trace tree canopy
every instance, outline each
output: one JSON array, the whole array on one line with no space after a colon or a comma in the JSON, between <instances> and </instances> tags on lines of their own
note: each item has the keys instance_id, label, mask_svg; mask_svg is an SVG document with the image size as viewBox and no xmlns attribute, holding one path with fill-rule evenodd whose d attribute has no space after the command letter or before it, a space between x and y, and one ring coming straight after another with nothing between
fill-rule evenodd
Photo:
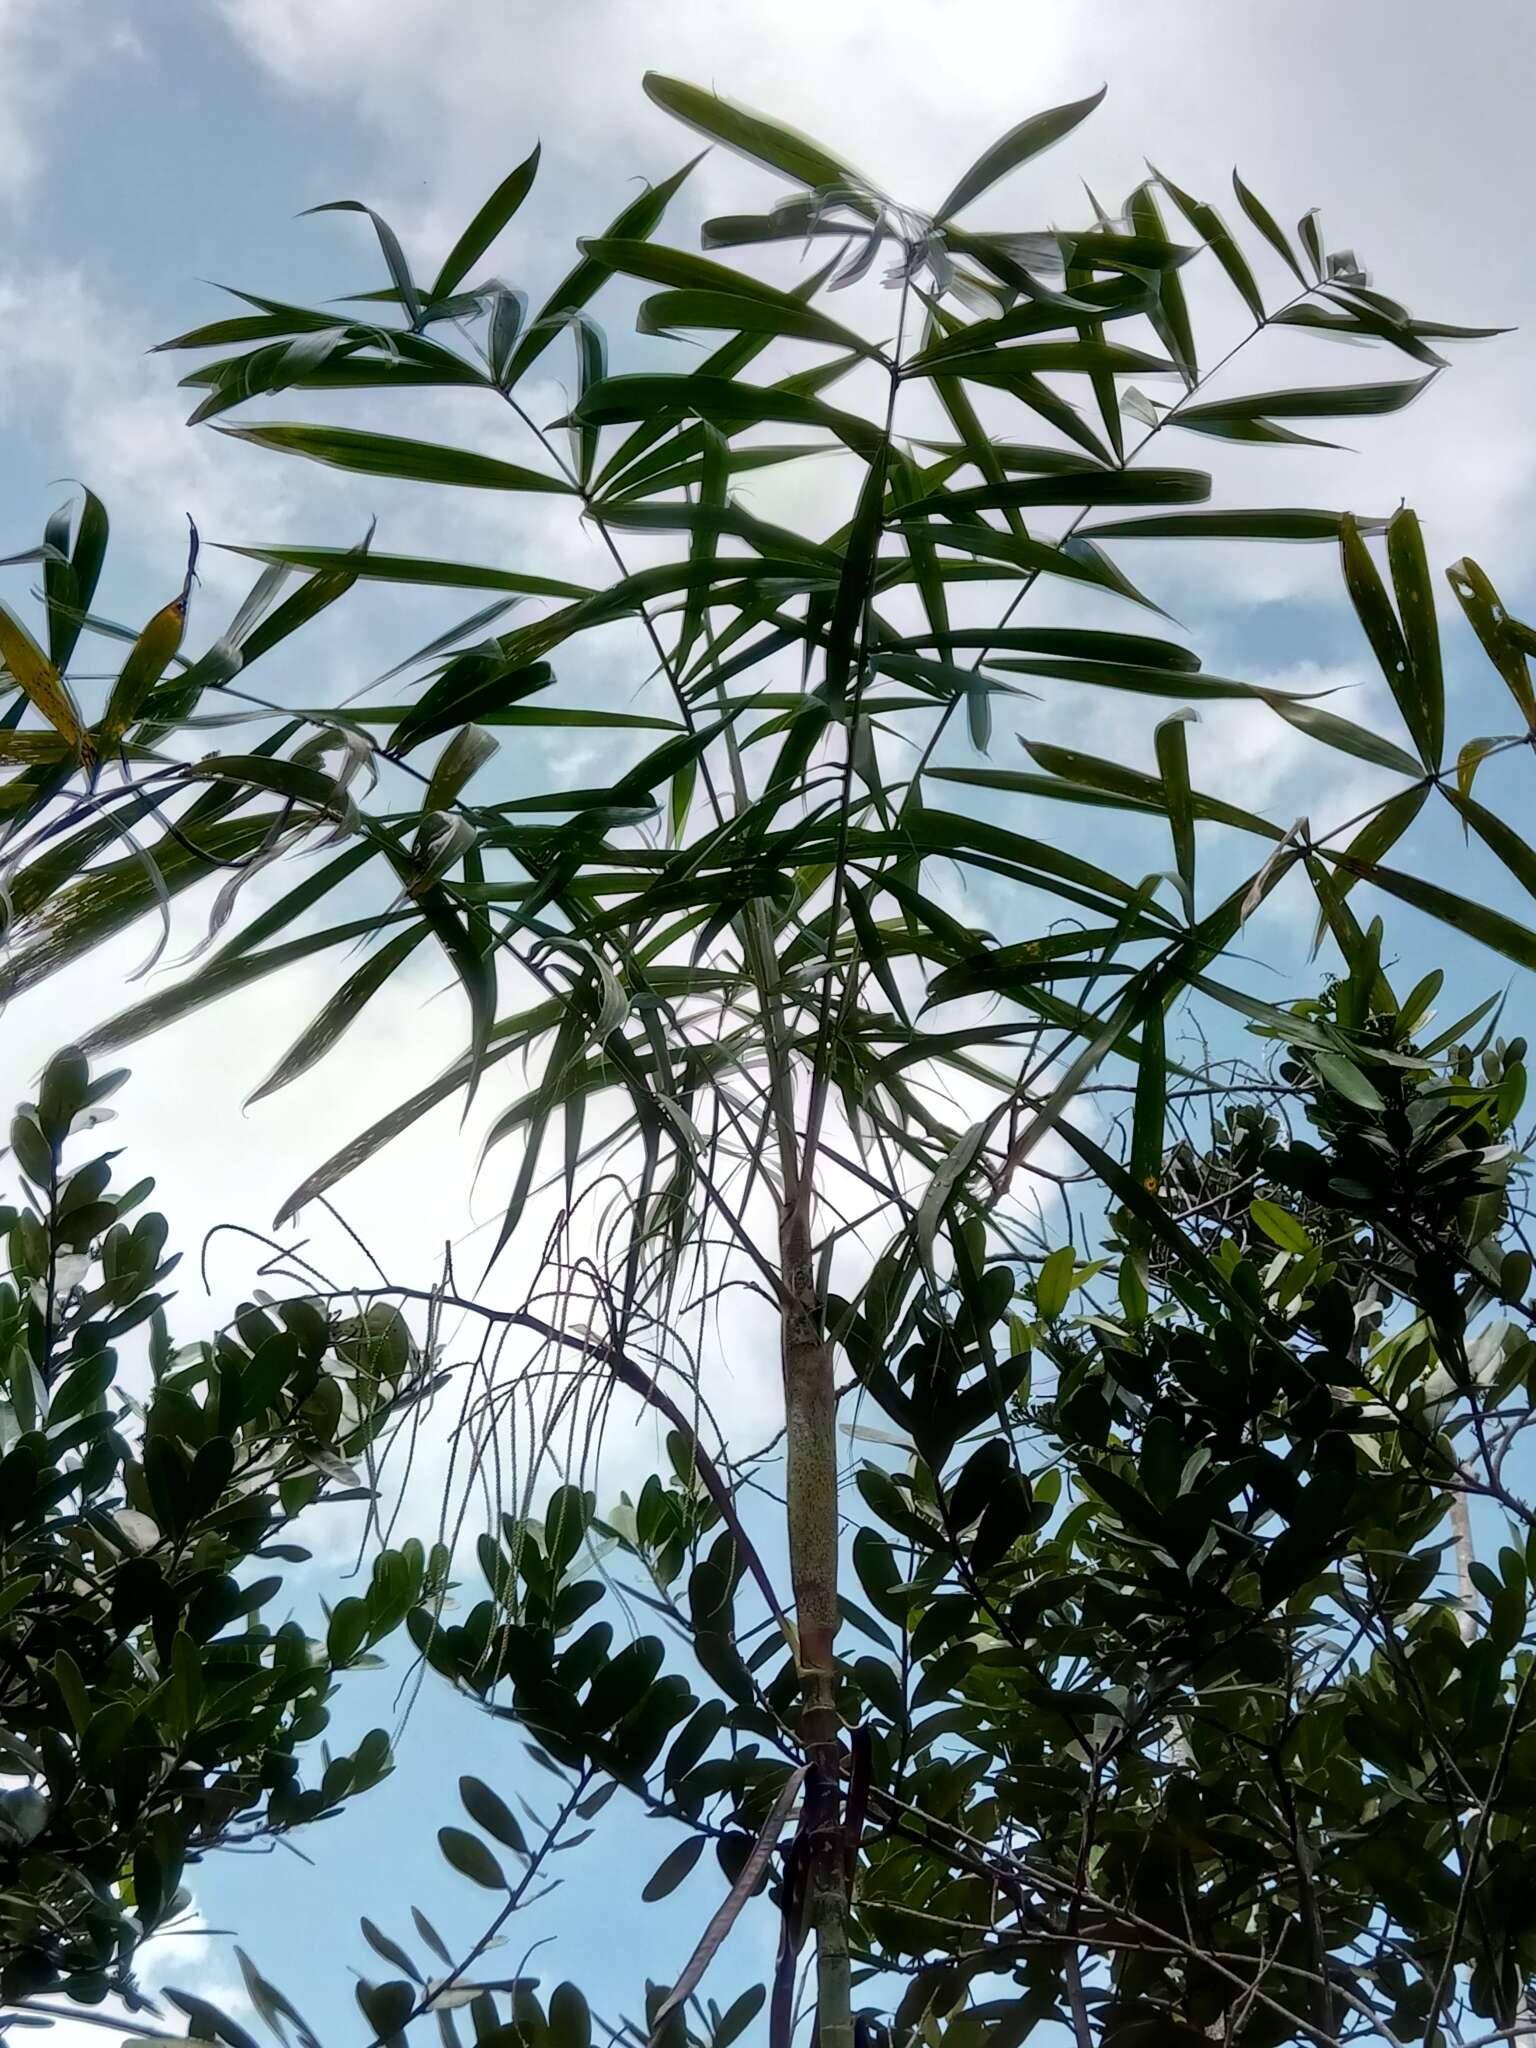
<instances>
[{"instance_id":1,"label":"tree canopy","mask_svg":"<svg viewBox=\"0 0 1536 2048\"><path fill-rule=\"evenodd\" d=\"M45 1070L36 1103L21 1104L10 1127L14 1201L0 1209L11 1277L0 1288L0 1354L7 1362L0 1411L0 1720L0 1996L10 2005L56 1989L86 2004L133 1991L136 1946L188 1908L183 1869L223 1843L258 1841L332 1814L394 1767L387 1731L373 1729L350 1755L327 1756L317 1783L301 1777L303 1750L325 1730L334 1684L441 1584L448 1557L414 1543L376 1553L367 1593L338 1603L319 1641L297 1622L264 1619L310 1551L289 1539L289 1526L306 1510L370 1494L361 1466L382 1429L430 1390L430 1373L397 1311L384 1306L347 1318L309 1297L245 1306L234 1329L178 1349L170 1335L164 1287L180 1260L166 1254L166 1219L144 1209L152 1179L113 1192L113 1152L78 1156L126 1073L93 1074L82 1055L62 1053ZM146 1337L145 1380L131 1368Z\"/></svg>"}]
</instances>

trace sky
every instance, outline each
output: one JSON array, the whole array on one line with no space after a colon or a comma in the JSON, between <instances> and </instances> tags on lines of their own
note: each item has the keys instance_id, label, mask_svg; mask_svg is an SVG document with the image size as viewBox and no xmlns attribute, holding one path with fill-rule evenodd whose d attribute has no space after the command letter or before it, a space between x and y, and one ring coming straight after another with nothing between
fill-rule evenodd
<instances>
[{"instance_id":1,"label":"sky","mask_svg":"<svg viewBox=\"0 0 1536 2048\"><path fill-rule=\"evenodd\" d=\"M699 0L456 0L0 0L0 554L30 546L72 477L107 500L115 533L101 609L145 619L177 586L187 513L212 541L350 544L377 514L379 545L577 574L593 561L591 538L515 512L287 463L185 423L184 357L149 353L155 343L226 310L211 280L305 302L380 281L365 222L295 216L323 200L359 197L384 212L425 268L535 139L545 152L537 195L492 254L497 272L539 293L646 178L666 176L694 147L639 91L647 67L713 86L822 137L896 195L931 206L987 141L1030 111L1109 86L1092 124L978 209L977 223L1035 227L1081 215L1081 179L1118 198L1154 163L1227 208L1232 163L1287 221L1318 204L1332 247L1353 246L1380 286L1429 317L1529 329L1536 302L1527 220L1536 146L1527 111L1536 22L1516 0L1475 0L1451 32L1428 0L1293 0L1285 7L1049 0L775 0L712 7ZM462 1024L439 968L421 955L402 1001L367 1013L332 1063L249 1112L243 1099L334 984L330 966L303 971L134 1048L119 1130L189 1249L214 1217L265 1228L288 1190L323 1156L455 1054ZM1518 607L1536 595L1527 546L1536 474L1529 341L1521 331L1459 352L1451 373L1407 413L1351 431L1352 452L1238 451L1222 466L1227 500L1419 509L1432 564L1472 553ZM473 1933L479 1901L439 1866L430 1833L452 1814L457 1770L505 1771L498 1731L425 1694L399 1776L308 1848L318 1861L214 1863L198 1889L210 1923L234 1925L300 2004L347 2027L346 1969L365 1955L336 1906L401 1921L405 1874L434 1920ZM1176 614L1211 671L1297 687L1341 686L1338 708L1368 723L1383 696L1337 588L1332 550L1207 548L1170 559L1148 542L1123 557ZM342 1191L343 1208L392 1272L427 1276L442 1246L496 1214L497 1170L475 1179L478 1133L447 1112L421 1125ZM713 1901L708 1861L664 1909L641 1909L638 1887L670 1844L647 1823L614 1884L572 1874L556 1967L615 1987L681 1959ZM1190 739L1196 779L1276 817L1341 816L1379 787L1357 762L1323 760L1275 722L1216 706ZM280 685L297 701L339 701L456 616L428 594L358 592L288 654ZM140 934L6 1011L7 1085L21 1096L50 1050L158 981L126 987L148 944ZM1050 701L1028 714L1030 731L1147 763L1149 718ZM689 247L706 212L764 203L773 181L716 151L689 181L666 232ZM1507 980L1504 966L1403 916L1390 929L1405 968L1443 962L1466 1007ZM1509 712L1457 622L1447 620L1453 731L1508 731ZM1441 827L1421 842L1420 871L1524 915L1506 884ZM177 1308L186 1336L250 1285L250 1255L225 1239L211 1264L211 1301L189 1279ZM728 1380L734 1419L755 1441L774 1426L773 1364L758 1345ZM1304 988L1305 909L1280 904L1253 938L1277 960L1276 993ZM192 638L213 638L245 587L237 558L207 553ZM174 1966L211 1996L235 1995L226 1945L209 1938ZM1401 359L1336 354L1310 366L1327 377L1402 375ZM403 430L428 436L481 431L436 397ZM353 1277L352 1252L333 1226L305 1224L320 1255ZM642 1430L609 1464L616 1485L655 1447ZM1292 382L1302 356L1281 342L1257 382ZM634 359L621 294L610 340L616 363ZM381 1683L346 1714L389 1720ZM564 402L554 369L537 394L552 417ZM617 1940L572 1944L594 1913ZM2 594L24 604L28 570L10 570ZM326 1941L294 1940L324 1913Z\"/></svg>"}]
</instances>

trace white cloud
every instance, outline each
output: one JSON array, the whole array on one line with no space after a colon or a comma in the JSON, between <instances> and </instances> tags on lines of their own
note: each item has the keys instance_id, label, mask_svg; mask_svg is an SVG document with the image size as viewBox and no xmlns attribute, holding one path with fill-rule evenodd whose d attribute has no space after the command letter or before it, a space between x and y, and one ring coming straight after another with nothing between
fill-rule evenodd
<instances>
[{"instance_id":1,"label":"white cloud","mask_svg":"<svg viewBox=\"0 0 1536 2048\"><path fill-rule=\"evenodd\" d=\"M172 1924L143 1943L134 1956L134 1979L140 1994L150 2001L148 2027L157 2032L184 2024L184 2015L163 1996L168 1985L206 2000L239 2023L251 2028L258 2023L228 1941L228 1930L213 1928L202 1910L193 1905ZM94 2018L75 2017L60 1998L41 2001L52 2015L48 2031L52 2048L103 2048L104 2039L110 2039L108 2022L119 2025L123 2039L135 2039L138 2026L147 2023L115 1996L90 2009ZM186 1875L195 1885L200 1872L196 1865Z\"/></svg>"},{"instance_id":2,"label":"white cloud","mask_svg":"<svg viewBox=\"0 0 1536 2048\"><path fill-rule=\"evenodd\" d=\"M22 200L48 155L55 133L55 115L68 88L84 68L110 54L119 63L143 55L137 34L105 0L0 0L0 201L13 206Z\"/></svg>"},{"instance_id":3,"label":"white cloud","mask_svg":"<svg viewBox=\"0 0 1536 2048\"><path fill-rule=\"evenodd\" d=\"M290 464L246 465L229 461L224 442L185 429L188 406L164 357L144 354L155 339L134 309L106 300L79 269L64 267L37 273L0 273L0 313L8 338L0 368L0 426L45 431L60 468L87 481L118 518L116 555L125 534L140 566L174 590L180 578L189 513L208 534L291 531L306 480ZM215 593L228 596L251 580L248 569L210 551L202 561L202 574Z\"/></svg>"}]
</instances>

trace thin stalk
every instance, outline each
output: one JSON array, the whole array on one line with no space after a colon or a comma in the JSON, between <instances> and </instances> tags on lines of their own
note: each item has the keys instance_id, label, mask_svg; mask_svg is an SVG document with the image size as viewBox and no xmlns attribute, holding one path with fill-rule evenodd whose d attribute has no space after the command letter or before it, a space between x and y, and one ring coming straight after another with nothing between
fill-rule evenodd
<instances>
[{"instance_id":1,"label":"thin stalk","mask_svg":"<svg viewBox=\"0 0 1536 2048\"><path fill-rule=\"evenodd\" d=\"M1459 1608L1457 1619L1458 1631L1464 1644L1470 1643L1476 1635L1478 1600L1471 1570L1475 1554L1467 1497L1463 1490L1457 1489L1451 1494L1450 1515L1453 1537Z\"/></svg>"},{"instance_id":2,"label":"thin stalk","mask_svg":"<svg viewBox=\"0 0 1536 2048\"><path fill-rule=\"evenodd\" d=\"M853 2048L848 1922L849 1868L842 1818L840 1724L836 1704L835 1638L838 1626L838 1463L833 1345L825 1332L813 1242L812 1211L818 1147L827 1100L837 1004L837 977L829 972L820 1005L803 1142L797 1172L787 1180L780 1227L781 1339L786 1425L786 1509L792 1583L800 1645L801 1741L811 1769L806 1791L810 1916L816 1946L817 2032L820 2048ZM829 926L834 939L841 916L846 874L846 836L852 796L854 750L866 669L871 589L864 592L858 632ZM883 492L894 424L908 288L904 284L875 483L877 495Z\"/></svg>"},{"instance_id":3,"label":"thin stalk","mask_svg":"<svg viewBox=\"0 0 1536 2048\"><path fill-rule=\"evenodd\" d=\"M769 1073L769 1088L785 1200L798 1182L798 1152L792 1078L785 1046L782 999L771 932L765 907L758 901L747 918L749 970L757 984ZM587 485L509 390L502 397L576 491L621 576L629 573L626 560ZM696 722L674 660L665 647L647 604L641 604L639 616L687 730L696 731ZM734 795L739 809L746 795L733 723L727 725ZM700 771L717 824L724 825L725 814L706 756L700 756Z\"/></svg>"},{"instance_id":4,"label":"thin stalk","mask_svg":"<svg viewBox=\"0 0 1536 2048\"><path fill-rule=\"evenodd\" d=\"M802 1707L798 1729L809 1766L805 1831L809 1841L810 1920L816 1943L818 2029L822 2048L853 2048L847 1921L848 1885L841 1818L839 1717L837 1712L834 1641L838 1625L837 1401L831 1344L824 1333L811 1239L809 1191L802 1183L785 1207L780 1230L781 1276L787 1299L780 1313L786 1423L786 1500L792 1588L797 1620Z\"/></svg>"}]
</instances>

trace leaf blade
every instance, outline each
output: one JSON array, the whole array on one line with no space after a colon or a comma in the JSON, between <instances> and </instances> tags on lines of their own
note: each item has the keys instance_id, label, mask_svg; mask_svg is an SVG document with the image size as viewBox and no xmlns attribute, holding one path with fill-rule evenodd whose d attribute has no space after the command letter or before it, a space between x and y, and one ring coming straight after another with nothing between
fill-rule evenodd
<instances>
[{"instance_id":1,"label":"leaf blade","mask_svg":"<svg viewBox=\"0 0 1536 2048\"><path fill-rule=\"evenodd\" d=\"M1061 140L1097 109L1108 89L1105 85L1097 93L1027 117L986 149L956 183L934 215L937 222L945 222L1015 168Z\"/></svg>"},{"instance_id":2,"label":"leaf blade","mask_svg":"<svg viewBox=\"0 0 1536 2048\"><path fill-rule=\"evenodd\" d=\"M441 266L428 296L435 301L450 295L515 215L530 191L537 173L542 147L537 142L531 152L494 190L463 231Z\"/></svg>"},{"instance_id":3,"label":"leaf blade","mask_svg":"<svg viewBox=\"0 0 1536 2048\"><path fill-rule=\"evenodd\" d=\"M472 451L366 431L305 423L271 422L245 426L215 426L216 432L260 448L293 455L352 473L458 487L569 495L572 488L564 479Z\"/></svg>"}]
</instances>

